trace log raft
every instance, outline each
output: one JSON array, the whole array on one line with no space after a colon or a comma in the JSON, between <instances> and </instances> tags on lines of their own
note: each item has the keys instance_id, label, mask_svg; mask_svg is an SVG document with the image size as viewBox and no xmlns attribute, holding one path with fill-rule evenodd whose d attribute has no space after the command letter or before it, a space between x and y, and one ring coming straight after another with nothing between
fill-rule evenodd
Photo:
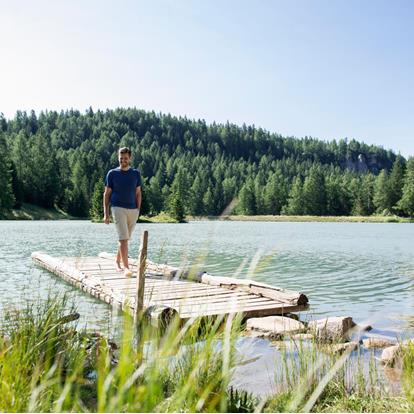
<instances>
[{"instance_id":1,"label":"log raft","mask_svg":"<svg viewBox=\"0 0 414 414\"><path fill-rule=\"evenodd\" d=\"M97 256L77 257L54 257L42 252L34 252L31 256L34 263L60 277L85 292L113 306L135 315L142 310L150 313L151 318L157 319L161 316L176 314L183 320L198 317L213 316L241 312L244 317L253 317L285 314L304 310L308 308L308 298L302 293L288 290L251 280L226 277L213 276L205 272L194 272L163 264L154 263L146 258L144 277L142 277L142 261L130 259L130 266L134 276L144 279L144 283L134 277L128 278L115 270L114 256L107 253L101 253Z\"/></svg>"}]
</instances>

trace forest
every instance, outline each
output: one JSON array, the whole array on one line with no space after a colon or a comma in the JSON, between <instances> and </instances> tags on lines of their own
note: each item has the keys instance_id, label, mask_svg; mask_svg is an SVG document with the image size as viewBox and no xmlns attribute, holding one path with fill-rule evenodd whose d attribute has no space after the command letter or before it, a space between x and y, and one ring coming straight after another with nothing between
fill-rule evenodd
<instances>
[{"instance_id":1,"label":"forest","mask_svg":"<svg viewBox=\"0 0 414 414\"><path fill-rule=\"evenodd\" d=\"M99 218L102 210L102 196L106 172L118 165L117 151L120 146L129 146L132 151L131 165L139 169L143 179L143 202L141 213L151 216L164 212L180 219L186 216L218 216L231 204L233 214L256 215L329 215L333 216L391 214L414 217L414 162L379 146L369 145L353 139L339 139L328 142L310 137L299 138L282 136L252 125L219 124L130 108L101 111L90 108L83 113L77 110L30 112L18 111L13 119L7 119L0 113L0 211L19 207L25 202L47 208L58 207L73 216Z\"/></svg>"}]
</instances>

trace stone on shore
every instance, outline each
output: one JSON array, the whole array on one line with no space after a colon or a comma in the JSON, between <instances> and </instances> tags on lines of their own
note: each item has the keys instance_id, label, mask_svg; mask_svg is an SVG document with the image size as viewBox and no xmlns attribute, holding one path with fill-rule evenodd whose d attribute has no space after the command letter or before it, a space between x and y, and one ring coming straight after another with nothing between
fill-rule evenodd
<instances>
[{"instance_id":1,"label":"stone on shore","mask_svg":"<svg viewBox=\"0 0 414 414\"><path fill-rule=\"evenodd\" d=\"M381 359L381 363L388 366L392 366L394 365L401 354L401 346L402 345L398 344L385 348L382 352Z\"/></svg>"},{"instance_id":2,"label":"stone on shore","mask_svg":"<svg viewBox=\"0 0 414 414\"><path fill-rule=\"evenodd\" d=\"M247 330L252 331L256 331L268 333L269 337L274 338L279 338L287 334L293 334L303 332L307 330L304 324L294 319L282 316L266 316L268 317L252 318L248 319L246 326Z\"/></svg>"},{"instance_id":3,"label":"stone on shore","mask_svg":"<svg viewBox=\"0 0 414 414\"><path fill-rule=\"evenodd\" d=\"M318 340L323 341L339 341L343 340L348 339L348 333L355 325L351 317L329 317L321 319L312 321L309 322L308 327L312 333L314 333Z\"/></svg>"},{"instance_id":4,"label":"stone on shore","mask_svg":"<svg viewBox=\"0 0 414 414\"><path fill-rule=\"evenodd\" d=\"M393 346L396 344L394 340L393 342L392 340L379 337L369 337L371 338L364 339L363 342L363 346L366 348L384 348Z\"/></svg>"},{"instance_id":5,"label":"stone on shore","mask_svg":"<svg viewBox=\"0 0 414 414\"><path fill-rule=\"evenodd\" d=\"M312 334L308 333L300 333L292 335L289 337L294 340L311 340L315 337Z\"/></svg>"},{"instance_id":6,"label":"stone on shore","mask_svg":"<svg viewBox=\"0 0 414 414\"><path fill-rule=\"evenodd\" d=\"M345 352L350 352L357 348L359 344L358 342L354 341L355 342L351 342L332 344L328 344L323 346L322 351L323 351L329 354L339 354Z\"/></svg>"}]
</instances>

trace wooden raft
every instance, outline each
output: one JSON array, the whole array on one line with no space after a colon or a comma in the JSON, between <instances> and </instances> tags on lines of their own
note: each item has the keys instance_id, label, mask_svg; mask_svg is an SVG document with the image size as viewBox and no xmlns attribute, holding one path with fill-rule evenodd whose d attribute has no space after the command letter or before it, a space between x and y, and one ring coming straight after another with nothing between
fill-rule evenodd
<instances>
[{"instance_id":1,"label":"wooden raft","mask_svg":"<svg viewBox=\"0 0 414 414\"><path fill-rule=\"evenodd\" d=\"M242 312L245 317L278 315L305 310L308 306L308 298L303 294L298 292L290 291L251 280L222 277L216 277L204 272L194 275L175 267L157 264L146 259L143 309L173 308L183 320L195 317L211 316L231 313ZM34 262L82 290L103 301L133 314L135 313L137 285L137 277L127 278L115 270L114 261L114 256L107 253L102 253L98 256L86 257L53 257L41 252L34 252L31 256ZM130 259L131 269L135 276L138 271L137 260Z\"/></svg>"}]
</instances>

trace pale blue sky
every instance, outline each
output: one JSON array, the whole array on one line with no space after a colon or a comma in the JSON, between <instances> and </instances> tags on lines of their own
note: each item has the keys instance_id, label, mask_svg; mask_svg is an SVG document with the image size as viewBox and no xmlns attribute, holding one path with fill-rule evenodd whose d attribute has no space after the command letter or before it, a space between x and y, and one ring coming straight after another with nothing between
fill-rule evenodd
<instances>
[{"instance_id":1,"label":"pale blue sky","mask_svg":"<svg viewBox=\"0 0 414 414\"><path fill-rule=\"evenodd\" d=\"M17 109L31 110L76 108L83 111L90 106L101 109L130 106L213 121L253 124L284 135L301 137L306 135L328 140L349 137L390 148L406 156L414 154L414 0L382 1L378 0L216 1L186 1L182 0L146 1L0 1L0 110L8 118L13 117Z\"/></svg>"}]
</instances>

